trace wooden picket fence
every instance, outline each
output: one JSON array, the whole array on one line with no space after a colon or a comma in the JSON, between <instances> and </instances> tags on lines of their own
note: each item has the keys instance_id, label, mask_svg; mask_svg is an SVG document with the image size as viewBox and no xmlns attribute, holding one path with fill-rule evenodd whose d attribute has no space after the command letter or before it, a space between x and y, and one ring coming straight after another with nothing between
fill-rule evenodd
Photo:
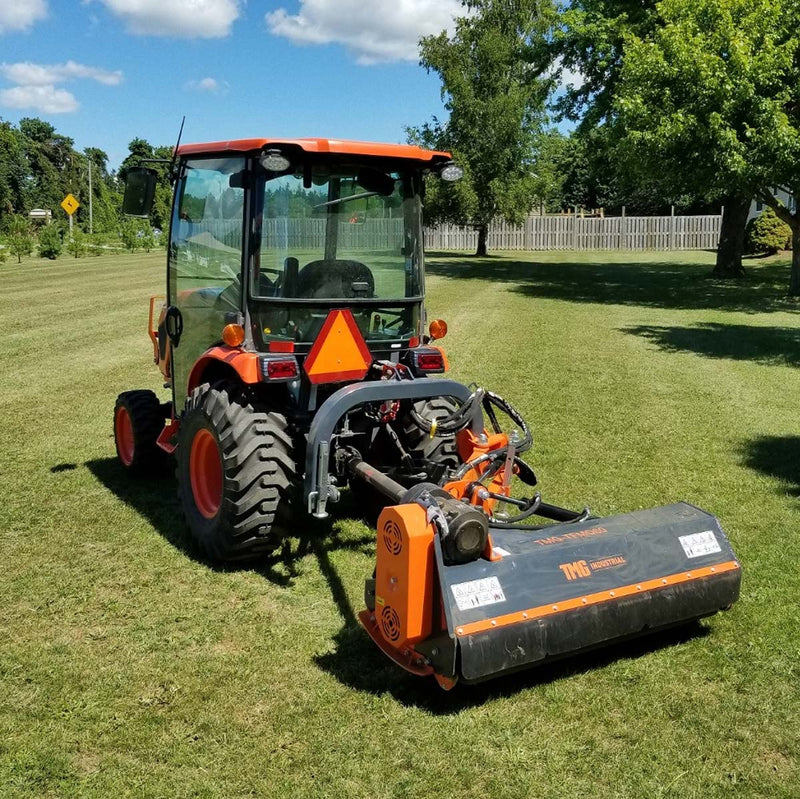
<instances>
[{"instance_id":1,"label":"wooden picket fence","mask_svg":"<svg viewBox=\"0 0 800 799\"><path fill-rule=\"evenodd\" d=\"M721 215L626 217L582 217L574 215L532 216L519 228L500 221L490 224L487 245L489 250L671 250L717 249L721 226ZM443 225L425 229L426 250L475 250L477 246L477 231L471 227Z\"/></svg>"}]
</instances>

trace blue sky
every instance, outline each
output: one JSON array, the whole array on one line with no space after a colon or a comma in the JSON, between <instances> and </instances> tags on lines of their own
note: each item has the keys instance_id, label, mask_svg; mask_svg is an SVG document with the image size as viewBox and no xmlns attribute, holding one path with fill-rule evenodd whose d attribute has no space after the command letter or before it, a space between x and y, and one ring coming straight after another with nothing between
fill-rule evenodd
<instances>
[{"instance_id":1,"label":"blue sky","mask_svg":"<svg viewBox=\"0 0 800 799\"><path fill-rule=\"evenodd\" d=\"M37 116L50 122L59 132L74 139L79 150L94 145L108 152L110 167L116 167L127 152L127 143L137 135L155 144L173 144L183 114L187 115L184 142L263 136L324 136L395 142L405 141L404 128L442 114L438 78L419 68L416 44L419 36L447 28L460 7L458 0L71 0L0 0L0 118L16 123L24 116Z\"/></svg>"}]
</instances>

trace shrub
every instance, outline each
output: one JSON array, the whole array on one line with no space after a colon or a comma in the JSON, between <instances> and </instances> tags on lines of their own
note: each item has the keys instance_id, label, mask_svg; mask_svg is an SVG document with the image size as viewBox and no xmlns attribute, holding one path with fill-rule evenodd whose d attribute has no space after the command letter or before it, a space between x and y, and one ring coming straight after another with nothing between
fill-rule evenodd
<instances>
[{"instance_id":1,"label":"shrub","mask_svg":"<svg viewBox=\"0 0 800 799\"><path fill-rule=\"evenodd\" d=\"M770 208L766 208L761 214L748 222L746 229L746 246L749 253L764 253L772 255L791 246L792 235L790 227L776 216L775 212Z\"/></svg>"},{"instance_id":2,"label":"shrub","mask_svg":"<svg viewBox=\"0 0 800 799\"><path fill-rule=\"evenodd\" d=\"M72 239L67 242L66 250L76 258L86 253L87 244L86 241L86 236L83 231L76 227L74 230Z\"/></svg>"},{"instance_id":3,"label":"shrub","mask_svg":"<svg viewBox=\"0 0 800 799\"><path fill-rule=\"evenodd\" d=\"M31 231L29 220L25 216L17 215L9 218L6 223L8 250L11 254L18 256L18 263L21 263L22 256L30 255L33 250L34 240Z\"/></svg>"},{"instance_id":4,"label":"shrub","mask_svg":"<svg viewBox=\"0 0 800 799\"><path fill-rule=\"evenodd\" d=\"M40 230L38 238L38 250L40 257L55 260L60 254L62 250L62 244L60 235L55 225L46 225Z\"/></svg>"},{"instance_id":5,"label":"shrub","mask_svg":"<svg viewBox=\"0 0 800 799\"><path fill-rule=\"evenodd\" d=\"M0 263L4 263L8 257L8 252L6 248L0 239Z\"/></svg>"},{"instance_id":6,"label":"shrub","mask_svg":"<svg viewBox=\"0 0 800 799\"><path fill-rule=\"evenodd\" d=\"M126 218L121 221L120 226L120 238L124 247L131 252L134 252L138 244L137 235L139 231L139 227L133 220Z\"/></svg>"}]
</instances>

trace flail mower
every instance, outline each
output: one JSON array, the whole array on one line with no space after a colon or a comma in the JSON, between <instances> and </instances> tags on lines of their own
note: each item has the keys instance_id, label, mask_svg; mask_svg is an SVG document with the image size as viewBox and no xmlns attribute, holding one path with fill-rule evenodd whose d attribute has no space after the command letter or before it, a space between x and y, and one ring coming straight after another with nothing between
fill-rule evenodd
<instances>
[{"instance_id":1,"label":"flail mower","mask_svg":"<svg viewBox=\"0 0 800 799\"><path fill-rule=\"evenodd\" d=\"M214 561L239 562L266 556L290 536L303 534L305 514L324 519L346 485L365 506L378 504L375 571L366 581L362 627L386 655L413 674L432 675L447 689L459 679L472 682L713 614L737 600L742 570L715 516L685 502L604 518L546 503L536 491L537 477L522 455L532 447L531 429L516 409L499 395L445 378L448 362L439 342L447 331L443 320L425 320L422 203L425 176L454 181L461 173L448 154L407 146L322 139L249 139L177 146L169 170L174 192L167 260L166 297L151 297L149 327L155 361L172 393L172 403L161 403L151 390L126 391L116 401L114 428L118 458L129 473L147 473L167 454L175 456L179 498L193 540ZM127 172L125 213L148 216L155 189L156 172L142 165Z\"/></svg>"}]
</instances>

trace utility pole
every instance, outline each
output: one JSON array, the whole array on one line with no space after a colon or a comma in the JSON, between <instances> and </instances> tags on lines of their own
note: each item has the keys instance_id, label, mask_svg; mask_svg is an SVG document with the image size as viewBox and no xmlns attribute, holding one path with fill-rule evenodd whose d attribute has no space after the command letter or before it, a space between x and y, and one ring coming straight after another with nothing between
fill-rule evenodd
<instances>
[{"instance_id":1,"label":"utility pole","mask_svg":"<svg viewBox=\"0 0 800 799\"><path fill-rule=\"evenodd\" d=\"M92 160L89 156L88 163L88 177L89 199L89 234L93 234L93 221L92 198Z\"/></svg>"}]
</instances>

